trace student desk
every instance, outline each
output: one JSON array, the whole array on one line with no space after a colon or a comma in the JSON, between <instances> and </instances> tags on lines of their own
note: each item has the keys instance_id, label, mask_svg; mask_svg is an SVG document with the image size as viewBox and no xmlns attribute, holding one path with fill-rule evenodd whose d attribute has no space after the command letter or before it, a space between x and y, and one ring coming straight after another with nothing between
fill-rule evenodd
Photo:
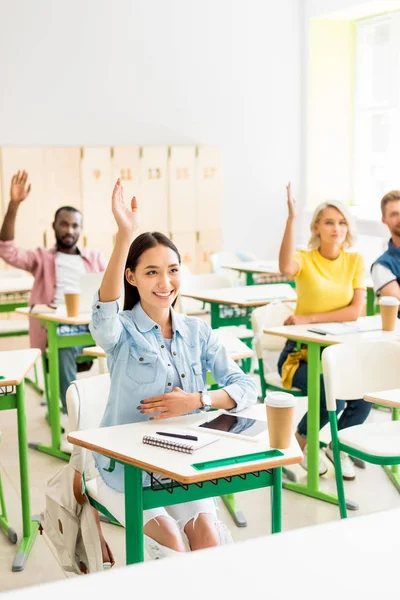
<instances>
[{"instance_id":1,"label":"student desk","mask_svg":"<svg viewBox=\"0 0 400 600\"><path fill-rule=\"evenodd\" d=\"M22 571L34 542L38 531L39 522L31 517L30 508L28 461L28 449L26 425L24 379L27 373L35 363L41 354L39 349L4 351L0 352L0 374L5 378L0 380L0 410L17 409L19 460L22 512L23 534L12 568L13 571ZM8 529L7 515L3 514L0 519L2 528Z\"/></svg>"},{"instance_id":2,"label":"student desk","mask_svg":"<svg viewBox=\"0 0 400 600\"><path fill-rule=\"evenodd\" d=\"M15 276L11 277L5 274L0 276L0 313L5 312L12 312L17 308L22 307L26 307L28 303L29 295L32 289L34 279L32 276L28 275Z\"/></svg>"},{"instance_id":3,"label":"student desk","mask_svg":"<svg viewBox=\"0 0 400 600\"><path fill-rule=\"evenodd\" d=\"M288 278L280 273L279 268L279 264L277 260L261 260L257 261L246 261L234 263L224 263L220 266L224 269L227 269L246 274L246 285L254 285L254 275L265 275L271 277L271 284L275 278L275 280L281 282L288 281Z\"/></svg>"},{"instance_id":4,"label":"student desk","mask_svg":"<svg viewBox=\"0 0 400 600\"><path fill-rule=\"evenodd\" d=\"M21 308L16 310L17 314L22 314L27 317L38 319L47 330L48 337L47 346L48 368L49 372L48 401L49 416L51 431L51 444L47 445L42 443L30 443L29 447L45 453L68 461L71 456L61 450L60 407L59 368L59 363L58 350L62 348L66 348L78 346L88 346L95 343L89 332L72 335L58 335L57 330L58 326L63 324L72 325L89 325L91 318L91 312L83 313L76 317L67 317L65 307L61 306L55 310L48 312L33 314L29 312L29 308Z\"/></svg>"},{"instance_id":5,"label":"student desk","mask_svg":"<svg viewBox=\"0 0 400 600\"><path fill-rule=\"evenodd\" d=\"M253 351L248 346L230 332L225 331L221 329L214 330L220 341L226 348L232 360L237 361L253 357ZM247 522L245 516L236 504L236 500L233 494L222 496L223 501L238 527L243 527L247 526ZM106 353L100 346L95 346L93 347L85 348L82 353L88 356L93 356L104 360ZM207 383L213 390L213 386L220 387L216 385L211 373L207 373Z\"/></svg>"},{"instance_id":6,"label":"student desk","mask_svg":"<svg viewBox=\"0 0 400 600\"><path fill-rule=\"evenodd\" d=\"M307 484L287 482L285 488L325 501L335 504L339 503L336 495L326 493L319 489L319 475L318 471L319 453L319 415L320 393L320 377L321 369L320 358L321 350L325 347L336 343L376 340L400 340L400 331L388 332L380 330L358 333L335 335L323 335L310 332L318 324L296 325L276 327L264 329L265 334L277 335L307 345L308 349L308 409L307 432L308 462ZM347 500L347 507L351 510L356 510L359 506ZM364 317L363 321L374 319L376 317Z\"/></svg>"},{"instance_id":7,"label":"student desk","mask_svg":"<svg viewBox=\"0 0 400 600\"><path fill-rule=\"evenodd\" d=\"M302 453L293 435L290 449L279 451L270 450L267 432L259 441L249 441L220 435L218 441L191 454L187 454L148 445L142 443L143 436L151 434L165 426L184 428L205 419L205 413L154 422L153 421L74 432L68 434L68 441L101 454L124 464L125 479L126 533L126 564L140 562L144 560L143 537L143 510L160 506L165 506L264 487L271 486L271 527L273 533L281 531L281 504L282 466L298 463L302 460ZM142 489L142 470L170 478L172 482L161 487L156 484ZM263 404L241 411L241 415L265 420L265 409ZM257 458L260 453L267 453L261 458ZM199 464L199 469L194 468L194 464Z\"/></svg>"},{"instance_id":8,"label":"student desk","mask_svg":"<svg viewBox=\"0 0 400 600\"><path fill-rule=\"evenodd\" d=\"M250 314L253 308L265 305L275 301L296 301L296 294L289 284L265 284L261 285L223 288L208 290L190 292L190 288L186 292L182 292L182 296L192 298L207 303L211 304L211 324L212 328L216 329L225 325L239 325L244 324L250 328ZM220 310L222 306L238 307L244 310L244 315L228 317L221 317Z\"/></svg>"},{"instance_id":9,"label":"student desk","mask_svg":"<svg viewBox=\"0 0 400 600\"><path fill-rule=\"evenodd\" d=\"M372 403L389 407L392 409L392 421L399 421L400 397L400 389L394 389L380 392L373 392L369 393L364 396L365 400ZM384 464L383 468L388 476L399 492L400 492L400 480L399 465L388 466Z\"/></svg>"},{"instance_id":10,"label":"student desk","mask_svg":"<svg viewBox=\"0 0 400 600\"><path fill-rule=\"evenodd\" d=\"M400 508L331 522L285 532L277 536L264 536L238 543L198 552L187 553L167 560L150 561L125 568L117 568L87 577L77 577L15 591L4 594L4 600L64 600L90 597L125 598L134 585L137 590L146 590L146 597L150 600L160 597L159 585L152 585L152 581L162 582L162 600L201 600L205 597L242 600L251 594L257 597L265 597L266 593L275 600L287 600L292 597L298 600L336 600L341 596L346 599L375 600L379 598L391 598L395 596L396 582L388 574L397 572L400 549L399 537L393 533L400 529ZM343 569L339 578L327 577L327 565L333 565L344 552L351 562L351 569ZM217 570L217 576L211 579L211 574ZM299 585L304 581L310 585Z\"/></svg>"}]
</instances>

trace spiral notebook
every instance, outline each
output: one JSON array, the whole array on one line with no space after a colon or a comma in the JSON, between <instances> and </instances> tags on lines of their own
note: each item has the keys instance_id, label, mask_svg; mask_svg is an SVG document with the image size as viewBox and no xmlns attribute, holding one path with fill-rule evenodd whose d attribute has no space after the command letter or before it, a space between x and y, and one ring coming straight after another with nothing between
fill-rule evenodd
<instances>
[{"instance_id":1,"label":"spiral notebook","mask_svg":"<svg viewBox=\"0 0 400 600\"><path fill-rule=\"evenodd\" d=\"M219 439L214 435L203 435L199 436L197 441L192 440L188 441L175 438L157 435L157 433L143 436L142 443L164 448L170 450L191 454L197 450L217 441ZM180 431L174 429L173 432L184 435L193 435L186 430Z\"/></svg>"}]
</instances>

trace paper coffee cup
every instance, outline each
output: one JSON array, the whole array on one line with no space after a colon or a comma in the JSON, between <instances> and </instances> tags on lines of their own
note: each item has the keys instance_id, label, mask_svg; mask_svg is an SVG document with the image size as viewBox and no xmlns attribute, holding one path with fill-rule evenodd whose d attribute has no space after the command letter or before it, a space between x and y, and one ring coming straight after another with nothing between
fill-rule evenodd
<instances>
[{"instance_id":1,"label":"paper coffee cup","mask_svg":"<svg viewBox=\"0 0 400 600\"><path fill-rule=\"evenodd\" d=\"M293 430L296 399L291 393L272 391L267 393L265 400L270 446L272 448L285 449L290 446Z\"/></svg>"},{"instance_id":2,"label":"paper coffee cup","mask_svg":"<svg viewBox=\"0 0 400 600\"><path fill-rule=\"evenodd\" d=\"M382 296L379 301L381 318L382 322L382 331L394 331L396 324L396 322L398 315L400 301L396 297L388 296Z\"/></svg>"},{"instance_id":3,"label":"paper coffee cup","mask_svg":"<svg viewBox=\"0 0 400 600\"><path fill-rule=\"evenodd\" d=\"M66 290L64 294L66 307L67 317L77 317L79 314L80 295L79 291L73 290Z\"/></svg>"}]
</instances>

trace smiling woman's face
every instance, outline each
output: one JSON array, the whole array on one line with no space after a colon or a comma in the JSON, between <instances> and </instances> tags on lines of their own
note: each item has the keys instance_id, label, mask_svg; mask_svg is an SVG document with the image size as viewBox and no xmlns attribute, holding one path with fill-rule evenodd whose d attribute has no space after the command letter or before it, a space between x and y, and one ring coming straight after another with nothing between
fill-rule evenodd
<instances>
[{"instance_id":1,"label":"smiling woman's face","mask_svg":"<svg viewBox=\"0 0 400 600\"><path fill-rule=\"evenodd\" d=\"M315 225L315 233L320 237L321 243L330 244L337 244L341 245L345 242L348 231L348 225L346 219L340 211L333 207L327 207L322 212L318 221Z\"/></svg>"},{"instance_id":2,"label":"smiling woman's face","mask_svg":"<svg viewBox=\"0 0 400 600\"><path fill-rule=\"evenodd\" d=\"M141 255L134 273L127 269L126 272L126 277L129 283L136 286L138 290L143 308L147 306L158 309L169 308L177 297L180 288L181 278L179 260L177 254L170 248L161 244L159 244L154 247L147 250Z\"/></svg>"}]
</instances>

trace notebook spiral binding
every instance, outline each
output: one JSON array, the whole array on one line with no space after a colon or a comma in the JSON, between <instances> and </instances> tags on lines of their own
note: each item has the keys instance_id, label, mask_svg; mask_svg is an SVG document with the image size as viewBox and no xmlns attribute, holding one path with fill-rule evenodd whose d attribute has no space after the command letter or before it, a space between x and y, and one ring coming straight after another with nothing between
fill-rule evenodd
<instances>
[{"instance_id":1,"label":"notebook spiral binding","mask_svg":"<svg viewBox=\"0 0 400 600\"><path fill-rule=\"evenodd\" d=\"M192 445L179 442L172 441L166 440L165 441L151 436L144 436L142 440L143 443L164 448L167 449L176 451L184 453L192 454L194 452L194 448Z\"/></svg>"}]
</instances>

